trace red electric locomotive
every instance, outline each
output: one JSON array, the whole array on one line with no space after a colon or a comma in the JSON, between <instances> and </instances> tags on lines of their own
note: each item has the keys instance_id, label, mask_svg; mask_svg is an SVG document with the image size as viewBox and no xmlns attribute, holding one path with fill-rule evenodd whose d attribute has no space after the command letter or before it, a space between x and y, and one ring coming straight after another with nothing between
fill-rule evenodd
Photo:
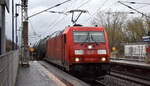
<instances>
[{"instance_id":1,"label":"red electric locomotive","mask_svg":"<svg viewBox=\"0 0 150 86\"><path fill-rule=\"evenodd\" d=\"M68 27L64 30L60 32L56 32L42 40L34 46L36 53L36 58L39 57L40 59L44 57L47 57L45 58L48 62L49 61L54 64L58 65L66 70L74 73L77 74L90 77L90 76L94 77L103 76L108 73L109 73L110 67L110 63L109 59L110 55L108 41L107 34L104 28L100 27L83 27L77 24L76 23L78 19L81 14L86 12L88 11L78 10L72 10L68 12L71 13L72 13L72 21L75 26L69 27ZM74 20L73 16L75 12L79 12L79 16L75 19Z\"/></svg>"},{"instance_id":2,"label":"red electric locomotive","mask_svg":"<svg viewBox=\"0 0 150 86\"><path fill-rule=\"evenodd\" d=\"M86 27L74 26L72 27L68 27L63 31L58 34L52 35L47 41L46 59L51 62L60 66L64 68L68 71L72 71L76 73L80 73L82 75L87 75L101 76L106 74L109 73L110 68L109 61L110 54L109 49L107 34L104 28L100 27Z\"/></svg>"}]
</instances>

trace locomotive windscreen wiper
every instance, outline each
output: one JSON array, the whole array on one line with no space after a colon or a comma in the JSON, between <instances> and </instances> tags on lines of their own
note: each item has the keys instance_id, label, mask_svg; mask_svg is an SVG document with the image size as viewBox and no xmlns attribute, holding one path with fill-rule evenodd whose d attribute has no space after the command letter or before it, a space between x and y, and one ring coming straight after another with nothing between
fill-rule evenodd
<instances>
[{"instance_id":1,"label":"locomotive windscreen wiper","mask_svg":"<svg viewBox=\"0 0 150 86\"><path fill-rule=\"evenodd\" d=\"M82 44L86 43L87 39L89 43L90 36L88 31L87 37L86 35L86 38L81 45L84 45Z\"/></svg>"},{"instance_id":2,"label":"locomotive windscreen wiper","mask_svg":"<svg viewBox=\"0 0 150 86\"><path fill-rule=\"evenodd\" d=\"M93 40L96 44L97 46L98 44L96 41L96 39L95 41L92 34L91 36L92 42Z\"/></svg>"}]
</instances>

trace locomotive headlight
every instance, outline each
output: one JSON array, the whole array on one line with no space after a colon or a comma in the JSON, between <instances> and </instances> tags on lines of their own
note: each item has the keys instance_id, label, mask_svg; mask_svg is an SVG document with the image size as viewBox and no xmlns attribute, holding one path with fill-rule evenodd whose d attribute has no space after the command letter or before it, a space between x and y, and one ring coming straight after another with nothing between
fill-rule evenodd
<instances>
[{"instance_id":1,"label":"locomotive headlight","mask_svg":"<svg viewBox=\"0 0 150 86\"><path fill-rule=\"evenodd\" d=\"M74 51L75 55L82 55L83 54L83 50L76 50Z\"/></svg>"},{"instance_id":2,"label":"locomotive headlight","mask_svg":"<svg viewBox=\"0 0 150 86\"><path fill-rule=\"evenodd\" d=\"M77 56L75 59L76 62L79 62L80 60Z\"/></svg>"},{"instance_id":3,"label":"locomotive headlight","mask_svg":"<svg viewBox=\"0 0 150 86\"><path fill-rule=\"evenodd\" d=\"M106 61L106 58L104 57L102 57L101 60L101 61L105 62L103 61Z\"/></svg>"},{"instance_id":4,"label":"locomotive headlight","mask_svg":"<svg viewBox=\"0 0 150 86\"><path fill-rule=\"evenodd\" d=\"M97 53L100 54L107 54L106 51L107 50L98 50Z\"/></svg>"},{"instance_id":5,"label":"locomotive headlight","mask_svg":"<svg viewBox=\"0 0 150 86\"><path fill-rule=\"evenodd\" d=\"M89 44L88 49L92 49L92 45L90 45Z\"/></svg>"}]
</instances>

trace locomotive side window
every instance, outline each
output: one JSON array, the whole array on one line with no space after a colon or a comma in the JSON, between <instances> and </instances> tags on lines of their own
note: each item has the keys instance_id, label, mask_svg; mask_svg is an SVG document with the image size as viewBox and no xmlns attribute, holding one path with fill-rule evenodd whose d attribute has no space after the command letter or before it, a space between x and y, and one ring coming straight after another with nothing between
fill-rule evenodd
<instances>
[{"instance_id":1,"label":"locomotive side window","mask_svg":"<svg viewBox=\"0 0 150 86\"><path fill-rule=\"evenodd\" d=\"M99 32L95 31L75 31L73 32L74 42L78 43L79 42L105 42L104 36L104 32L100 32L99 30Z\"/></svg>"}]
</instances>

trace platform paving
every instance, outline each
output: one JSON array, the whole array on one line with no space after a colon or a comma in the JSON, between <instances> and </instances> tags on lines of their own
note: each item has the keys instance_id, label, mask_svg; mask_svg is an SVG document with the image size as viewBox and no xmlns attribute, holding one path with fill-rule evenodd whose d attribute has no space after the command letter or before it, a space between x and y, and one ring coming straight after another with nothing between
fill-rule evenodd
<instances>
[{"instance_id":1,"label":"platform paving","mask_svg":"<svg viewBox=\"0 0 150 86\"><path fill-rule=\"evenodd\" d=\"M59 79L63 81L67 86L90 86L90 85L73 76L55 67L51 65L48 65L50 64L44 61L40 61L39 63L43 66L50 72L57 76L58 78L59 76ZM61 86L61 85L60 84L60 86Z\"/></svg>"},{"instance_id":2,"label":"platform paving","mask_svg":"<svg viewBox=\"0 0 150 86\"><path fill-rule=\"evenodd\" d=\"M16 86L89 86L89 85L82 81L76 78L55 67L44 61L38 61L40 62L35 61L31 61L33 62L30 62L30 67L20 67L18 73L16 84Z\"/></svg>"},{"instance_id":3,"label":"platform paving","mask_svg":"<svg viewBox=\"0 0 150 86\"><path fill-rule=\"evenodd\" d=\"M64 86L66 85L61 85L61 83L57 80L56 80L57 78L49 74L46 74L49 72L47 71L37 62L30 62L30 67L20 67L18 73L16 84L16 86ZM52 77L54 78L51 78Z\"/></svg>"}]
</instances>

